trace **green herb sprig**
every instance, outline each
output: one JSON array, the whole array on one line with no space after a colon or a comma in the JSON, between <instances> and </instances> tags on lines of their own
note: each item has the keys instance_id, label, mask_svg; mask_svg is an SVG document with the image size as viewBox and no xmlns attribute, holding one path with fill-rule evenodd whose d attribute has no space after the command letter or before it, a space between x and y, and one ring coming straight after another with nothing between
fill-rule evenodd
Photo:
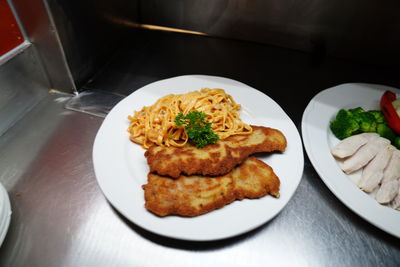
<instances>
[{"instance_id":1,"label":"green herb sprig","mask_svg":"<svg viewBox=\"0 0 400 267\"><path fill-rule=\"evenodd\" d=\"M219 138L219 136L212 131L211 127L211 123L206 120L207 114L199 111L192 111L184 115L181 113L178 114L175 119L175 123L178 128L184 126L191 142L198 148L202 148L208 144L212 144L216 143Z\"/></svg>"}]
</instances>

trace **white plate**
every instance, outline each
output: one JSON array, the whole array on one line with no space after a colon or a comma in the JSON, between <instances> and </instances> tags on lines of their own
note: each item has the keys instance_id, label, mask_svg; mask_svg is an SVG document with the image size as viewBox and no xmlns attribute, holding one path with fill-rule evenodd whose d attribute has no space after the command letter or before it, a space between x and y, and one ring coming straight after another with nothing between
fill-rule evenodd
<instances>
[{"instance_id":1,"label":"white plate","mask_svg":"<svg viewBox=\"0 0 400 267\"><path fill-rule=\"evenodd\" d=\"M400 90L382 85L364 84L343 84L338 86L327 89L317 94L309 103L304 112L302 120L302 133L304 145L311 162L321 178L331 191L348 207L363 218L379 228L395 236L400 237L400 212L386 206L381 205L370 195L360 190L353 182L354 177L348 176L340 170L339 164L331 154L330 149L340 141L330 132L329 123L336 115L340 108L350 109L360 106L367 110L374 109L379 109L379 102L381 97L385 90L391 90L398 94Z\"/></svg>"},{"instance_id":2,"label":"white plate","mask_svg":"<svg viewBox=\"0 0 400 267\"><path fill-rule=\"evenodd\" d=\"M0 182L0 247L3 242L5 238L6 234L8 230L11 218L11 207L9 197L7 192L3 185Z\"/></svg>"},{"instance_id":3,"label":"white plate","mask_svg":"<svg viewBox=\"0 0 400 267\"><path fill-rule=\"evenodd\" d=\"M179 239L200 241L222 239L243 233L253 229L267 222L282 210L294 193L301 179L303 168L303 154L300 136L294 124L277 103L263 93L244 84L230 79L212 76L196 75L187 75L154 82L139 89L124 99L115 106L106 117L97 134L93 149L93 160L97 180L103 192L107 198L116 209L132 222L149 231L162 235ZM133 114L133 110L139 110L144 106L152 105L158 98L171 93L178 94L201 89L206 87L215 88L222 88L242 105L241 117L247 123L272 127L279 129L285 134L288 142L287 150L283 153L272 153L261 158L273 168L281 180L280 198L276 199L270 196L255 200L249 200L237 201L218 210L193 218L187 218L176 216L158 217L144 209L144 194L141 186L147 183L147 175L149 171L144 154L145 150L130 141L127 130L129 123L127 116Z\"/></svg>"}]
</instances>

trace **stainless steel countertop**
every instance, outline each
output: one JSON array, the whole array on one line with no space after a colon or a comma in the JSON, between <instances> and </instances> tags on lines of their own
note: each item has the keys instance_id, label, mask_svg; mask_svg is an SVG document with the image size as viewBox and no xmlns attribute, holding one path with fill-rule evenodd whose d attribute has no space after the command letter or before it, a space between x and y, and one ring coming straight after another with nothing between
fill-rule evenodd
<instances>
[{"instance_id":1,"label":"stainless steel countertop","mask_svg":"<svg viewBox=\"0 0 400 267\"><path fill-rule=\"evenodd\" d=\"M234 238L210 242L193 242L171 239L148 232L125 219L107 202L96 181L92 164L92 147L95 136L103 120L99 117L64 109L68 97L50 94L0 138L0 180L9 192L13 212L8 233L0 251L0 266L217 266L398 266L400 262L400 243L398 239L378 229L359 217L342 204L328 189L321 180L306 157L302 180L293 198L278 216L258 229ZM292 81L281 79L283 85L277 85L278 77L272 77L272 84L261 85L263 74L254 74L254 88L270 87L268 92L290 115L299 129L303 110L311 96L329 85L346 81L340 77L327 78L330 70L323 72L318 69L303 70L299 72L309 71L309 76L304 76L304 83L299 82L299 89L305 91L294 101L284 92L280 92L280 88L291 85ZM163 77L155 75L146 77L143 68L135 78L134 72L125 74L125 79L114 80L120 92L134 84L144 84ZM249 71L241 78L226 72L226 76L246 82L252 78ZM378 75L364 80L366 82L386 80ZM306 81L315 74L324 76L318 78L319 82ZM107 83L99 78L98 83L107 88ZM214 72L210 74L221 75L225 72ZM87 87L94 88L94 82Z\"/></svg>"}]
</instances>

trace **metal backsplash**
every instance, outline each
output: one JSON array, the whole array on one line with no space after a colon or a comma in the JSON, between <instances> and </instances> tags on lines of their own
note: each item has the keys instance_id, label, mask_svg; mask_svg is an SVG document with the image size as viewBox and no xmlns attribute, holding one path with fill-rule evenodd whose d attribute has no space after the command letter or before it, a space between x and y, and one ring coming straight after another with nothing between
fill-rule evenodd
<instances>
[{"instance_id":1,"label":"metal backsplash","mask_svg":"<svg viewBox=\"0 0 400 267\"><path fill-rule=\"evenodd\" d=\"M36 53L39 60L47 75L50 88L54 88L61 91L69 92L69 93L73 92L76 88L68 66L65 61L65 55L55 26L53 22L48 9L46 3L41 0L10 0L10 4L16 12L18 19L19 20L26 38L33 44L32 48Z\"/></svg>"},{"instance_id":2,"label":"metal backsplash","mask_svg":"<svg viewBox=\"0 0 400 267\"><path fill-rule=\"evenodd\" d=\"M32 46L28 45L27 44L19 54L14 55L14 57L6 62L0 65L0 137L22 117L47 94L47 90L49 86L48 81L37 55Z\"/></svg>"},{"instance_id":3,"label":"metal backsplash","mask_svg":"<svg viewBox=\"0 0 400 267\"><path fill-rule=\"evenodd\" d=\"M400 1L393 0L383 1L374 0L368 1L359 0L343 1L317 0L196 0L189 1L181 0L168 1L159 0L147 0L141 2L141 11L142 23L166 26L204 32L213 35L265 43L309 52L326 53L330 55L357 60L373 64L388 65L398 64L400 57Z\"/></svg>"},{"instance_id":4,"label":"metal backsplash","mask_svg":"<svg viewBox=\"0 0 400 267\"><path fill-rule=\"evenodd\" d=\"M24 116L38 103L47 95L49 89L56 86L71 91L72 89L72 80L64 79L66 65L63 60L55 56L51 57L53 61L39 56L39 51L46 47L44 40L48 40L49 32L47 24L41 23L47 19L40 10L43 6L37 5L39 1L33 0L29 1L22 7L22 3L18 0L8 2L19 26L21 26L22 33L25 40L20 44L0 57L0 137L10 129L18 120ZM51 81L49 73L54 74ZM57 64L61 64L62 69L58 68ZM39 42L44 45L35 45ZM49 53L56 50L49 50ZM42 35L45 31L46 36ZM35 13L29 13L28 10Z\"/></svg>"},{"instance_id":5,"label":"metal backsplash","mask_svg":"<svg viewBox=\"0 0 400 267\"><path fill-rule=\"evenodd\" d=\"M114 22L111 18L116 17L122 19L127 17L136 21L138 18L138 0L115 0L111 1L105 0L89 0L85 1L75 0L66 1L62 0L43 0L47 1L50 11L56 25L68 64L77 87L79 88L93 75L94 71L99 69L102 65L106 63L110 56L117 48L123 40L124 36L123 32L124 28L119 24Z\"/></svg>"},{"instance_id":6,"label":"metal backsplash","mask_svg":"<svg viewBox=\"0 0 400 267\"><path fill-rule=\"evenodd\" d=\"M381 1L374 0L368 1L357 0L345 1L313 0L193 0L189 1L181 0L116 0L112 1L102 0L89 0L85 1L73 0L12 0L20 16L27 34L39 52L53 88L71 92L75 88L81 88L109 59L127 37L126 33L131 33L129 38L136 38L133 31L125 31L132 27L139 27L144 24L170 27L205 33L212 36L237 39L284 47L312 53L321 57L329 55L387 67L398 67L400 60L400 1L393 0Z\"/></svg>"},{"instance_id":7,"label":"metal backsplash","mask_svg":"<svg viewBox=\"0 0 400 267\"><path fill-rule=\"evenodd\" d=\"M123 38L124 27L115 21L128 19L137 21L138 15L138 0L127 1L123 0L108 1L102 0L98 1L94 0L85 1L73 0L69 1L57 0L9 0L11 7L15 10L27 39L33 45L32 49L36 51L50 83L50 88L69 93L73 93L89 80L92 75L102 67L116 50Z\"/></svg>"}]
</instances>

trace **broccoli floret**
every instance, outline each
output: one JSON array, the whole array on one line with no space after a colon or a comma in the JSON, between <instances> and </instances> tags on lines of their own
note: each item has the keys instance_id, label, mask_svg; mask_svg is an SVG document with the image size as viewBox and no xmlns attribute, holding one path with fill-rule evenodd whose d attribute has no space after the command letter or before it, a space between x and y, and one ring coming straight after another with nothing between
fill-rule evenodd
<instances>
[{"instance_id":1,"label":"broccoli floret","mask_svg":"<svg viewBox=\"0 0 400 267\"><path fill-rule=\"evenodd\" d=\"M377 127L377 131L376 131L380 136L385 138L389 140L393 143L394 143L397 136L396 135L394 131L386 124L378 124Z\"/></svg>"},{"instance_id":2,"label":"broccoli floret","mask_svg":"<svg viewBox=\"0 0 400 267\"><path fill-rule=\"evenodd\" d=\"M341 109L337 114L335 119L330 122L330 128L335 136L339 139L341 140L346 138L358 132L360 128L359 124L357 122L353 117L352 112L349 111L344 109Z\"/></svg>"},{"instance_id":3,"label":"broccoli floret","mask_svg":"<svg viewBox=\"0 0 400 267\"><path fill-rule=\"evenodd\" d=\"M362 120L362 115L360 115L365 113L365 112L361 107L357 107L359 108L349 109L348 112L357 122L358 123L360 123Z\"/></svg>"},{"instance_id":4,"label":"broccoli floret","mask_svg":"<svg viewBox=\"0 0 400 267\"><path fill-rule=\"evenodd\" d=\"M382 112L378 110L371 110L367 112L369 113L375 117L375 120L377 124L381 123L385 123L386 121L384 116Z\"/></svg>"},{"instance_id":5,"label":"broccoli floret","mask_svg":"<svg viewBox=\"0 0 400 267\"><path fill-rule=\"evenodd\" d=\"M359 107L351 109L347 110L353 115L364 113L365 111L363 108Z\"/></svg>"},{"instance_id":6,"label":"broccoli floret","mask_svg":"<svg viewBox=\"0 0 400 267\"><path fill-rule=\"evenodd\" d=\"M394 140L393 145L398 149L400 149L400 136L397 136Z\"/></svg>"},{"instance_id":7,"label":"broccoli floret","mask_svg":"<svg viewBox=\"0 0 400 267\"><path fill-rule=\"evenodd\" d=\"M341 140L350 136L356 134L364 132L377 132L381 136L388 139L395 145L395 139L398 141L397 146L400 146L400 140L396 139L397 135L386 123L386 121L382 112L378 110L373 110L365 111L362 107L358 107L353 109L341 109L337 114L335 119L330 122L330 128L336 137Z\"/></svg>"},{"instance_id":8,"label":"broccoli floret","mask_svg":"<svg viewBox=\"0 0 400 267\"><path fill-rule=\"evenodd\" d=\"M359 130L362 132L376 132L376 127L377 125L376 120L374 115L369 112L366 112L363 108L359 107L358 108L350 109L349 111L353 117L357 122L359 124L360 128Z\"/></svg>"},{"instance_id":9,"label":"broccoli floret","mask_svg":"<svg viewBox=\"0 0 400 267\"><path fill-rule=\"evenodd\" d=\"M363 132L376 132L377 124L374 116L371 114L367 112L363 112L365 113L361 113L357 114L356 119L358 122L360 126L360 130Z\"/></svg>"}]
</instances>

